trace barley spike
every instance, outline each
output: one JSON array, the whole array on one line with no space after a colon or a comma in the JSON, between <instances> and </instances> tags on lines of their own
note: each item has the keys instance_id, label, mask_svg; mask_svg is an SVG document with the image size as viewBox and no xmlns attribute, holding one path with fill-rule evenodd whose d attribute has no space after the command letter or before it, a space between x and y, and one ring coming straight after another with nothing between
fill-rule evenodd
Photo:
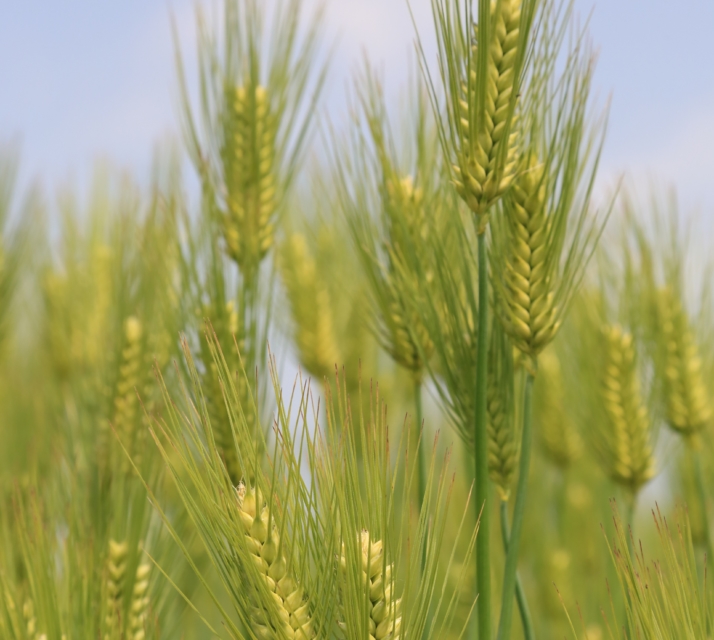
<instances>
[{"instance_id":1,"label":"barley spike","mask_svg":"<svg viewBox=\"0 0 714 640\"><path fill-rule=\"evenodd\" d=\"M712 420L712 405L703 379L701 356L687 314L679 300L670 287L659 292L659 303L660 329L664 352L663 373L667 419L671 428L680 433L694 444L698 435Z\"/></svg>"},{"instance_id":2,"label":"barley spike","mask_svg":"<svg viewBox=\"0 0 714 640\"><path fill-rule=\"evenodd\" d=\"M385 564L383 544L381 540L371 541L368 530L363 530L358 535L359 539L358 543L361 556L361 571L362 579L368 591L369 603L369 640L399 640L401 636L401 598L395 598L394 589L394 570L393 563ZM347 560L343 542L343 550L340 560L340 568L343 572L347 570Z\"/></svg>"},{"instance_id":3,"label":"barley spike","mask_svg":"<svg viewBox=\"0 0 714 640\"><path fill-rule=\"evenodd\" d=\"M493 35L489 49L488 74L484 112L480 131L472 131L471 127L475 120L470 114L470 110L477 100L468 93L475 90L476 80L475 71L471 71L470 82L463 82L459 104L460 116L461 152L454 168L454 183L458 193L473 212L479 216L479 231L484 232L488 221L487 211L511 184L515 174L518 135L515 129L515 118L512 114L509 128L509 114L514 85L517 79L515 73L521 13L521 0L504 0L492 7ZM476 44L472 44L472 57L476 60ZM474 36L478 35L477 25L474 25ZM500 151L504 144L508 146L505 152ZM503 135L510 129L507 140Z\"/></svg>"},{"instance_id":4,"label":"barley spike","mask_svg":"<svg viewBox=\"0 0 714 640\"><path fill-rule=\"evenodd\" d=\"M273 243L274 235L274 218L277 207L275 169L275 118L271 110L270 97L265 87L248 85L237 88L233 104L232 119L234 135L234 155L229 165L232 174L228 176L228 212L224 220L224 235L228 254L248 277L253 274Z\"/></svg>"},{"instance_id":5,"label":"barley spike","mask_svg":"<svg viewBox=\"0 0 714 640\"><path fill-rule=\"evenodd\" d=\"M128 545L126 541L120 543L110 538L109 545L109 554L107 566L107 581L106 585L107 599L107 612L105 620L107 632L104 636L105 640L111 640L118 632L120 621L120 613L122 602L128 550Z\"/></svg>"},{"instance_id":6,"label":"barley spike","mask_svg":"<svg viewBox=\"0 0 714 640\"><path fill-rule=\"evenodd\" d=\"M242 481L236 489L239 511L244 530L246 545L273 598L274 607L261 606L257 601L252 611L252 628L257 637L273 640L276 636L299 640L309 640L316 637L307 599L303 589L289 572L274 519L271 526L270 508L266 505L261 505L260 491L248 488Z\"/></svg>"},{"instance_id":7,"label":"barley spike","mask_svg":"<svg viewBox=\"0 0 714 640\"><path fill-rule=\"evenodd\" d=\"M608 422L610 467L609 471L614 481L626 486L635 492L655 475L655 463L650 443L650 418L641 396L640 384L632 335L616 325L606 327L603 331L605 354L605 367L602 382L602 397Z\"/></svg>"},{"instance_id":8,"label":"barley spike","mask_svg":"<svg viewBox=\"0 0 714 640\"><path fill-rule=\"evenodd\" d=\"M141 563L138 567L136 573L129 616L129 638L132 640L145 640L145 625L148 612L149 603L148 590L151 565L147 563Z\"/></svg>"},{"instance_id":9,"label":"barley spike","mask_svg":"<svg viewBox=\"0 0 714 640\"><path fill-rule=\"evenodd\" d=\"M539 356L539 385L536 398L537 410L538 431L541 448L547 458L557 467L564 470L572 465L581 456L583 445L582 440L565 408L565 397L561 366L557 356L550 349Z\"/></svg>"},{"instance_id":10,"label":"barley spike","mask_svg":"<svg viewBox=\"0 0 714 640\"><path fill-rule=\"evenodd\" d=\"M506 283L503 289L504 303L502 313L505 328L512 338L516 347L526 355L535 358L554 337L560 325L554 300L553 284L547 261L549 223L545 207L544 167L531 155L526 168L514 183L511 197L507 200L508 231L506 272Z\"/></svg>"},{"instance_id":11,"label":"barley spike","mask_svg":"<svg viewBox=\"0 0 714 640\"><path fill-rule=\"evenodd\" d=\"M331 375L334 371L336 364L341 362L333 324L332 309L328 290L320 279L316 262L310 254L305 237L298 233L293 233L284 245L280 263L282 276L295 325L295 339L302 364L309 373L320 378Z\"/></svg>"}]
</instances>

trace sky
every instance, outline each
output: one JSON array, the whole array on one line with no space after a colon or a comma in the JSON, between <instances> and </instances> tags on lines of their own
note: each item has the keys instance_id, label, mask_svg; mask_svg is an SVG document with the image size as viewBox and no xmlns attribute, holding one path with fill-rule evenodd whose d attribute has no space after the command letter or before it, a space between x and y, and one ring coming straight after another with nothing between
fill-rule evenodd
<instances>
[{"instance_id":1,"label":"sky","mask_svg":"<svg viewBox=\"0 0 714 640\"><path fill-rule=\"evenodd\" d=\"M174 17L191 78L195 78L194 0L124 0L120 3L91 0L26 0L0 3L0 140L17 142L21 151L23 183L39 180L49 194L66 184L86 185L97 159L105 159L140 176L147 176L156 143L179 136L177 87L170 16ZM590 18L590 34L600 57L594 87L601 101L611 99L610 125L599 179L603 191L625 173L641 188L676 186L684 211L695 213L714 232L714 57L714 0L574 0L583 20ZM332 114L344 111L346 90L365 53L383 72L388 87L400 87L406 80L413 56L414 29L405 0L326 0L325 44L333 44L330 79L321 108ZM411 0L415 21L428 55L435 55L429 0Z\"/></svg>"}]
</instances>

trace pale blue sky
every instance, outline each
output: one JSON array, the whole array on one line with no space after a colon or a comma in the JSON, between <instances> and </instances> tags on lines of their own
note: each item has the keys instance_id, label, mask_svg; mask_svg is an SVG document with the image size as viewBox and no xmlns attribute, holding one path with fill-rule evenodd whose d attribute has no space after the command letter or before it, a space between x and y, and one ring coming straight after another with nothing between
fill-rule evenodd
<instances>
[{"instance_id":1,"label":"pale blue sky","mask_svg":"<svg viewBox=\"0 0 714 640\"><path fill-rule=\"evenodd\" d=\"M0 3L0 139L16 138L21 142L24 181L38 176L50 191L69 180L85 184L95 159L104 157L139 174L147 173L154 143L177 132L177 102L169 13L175 12L186 55L193 55L193 0L127 0L101 3L94 0L12 0ZM651 177L660 185L675 183L687 208L698 208L704 218L714 218L714 26L714 0L576 0L583 17L594 7L590 32L601 55L595 84L600 97L614 96L602 175L603 184L626 169L642 184ZM364 48L384 70L388 81L396 85L405 77L414 33L404 0L328 0L327 40L337 40L330 83L324 101L325 108L342 109L350 71L358 66ZM412 0L415 16L428 48L433 46L429 0Z\"/></svg>"}]
</instances>

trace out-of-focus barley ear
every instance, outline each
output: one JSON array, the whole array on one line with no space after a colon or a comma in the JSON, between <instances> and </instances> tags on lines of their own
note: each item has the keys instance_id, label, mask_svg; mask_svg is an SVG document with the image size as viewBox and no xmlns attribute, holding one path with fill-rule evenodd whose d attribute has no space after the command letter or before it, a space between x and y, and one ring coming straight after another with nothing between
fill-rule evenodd
<instances>
[{"instance_id":1,"label":"out-of-focus barley ear","mask_svg":"<svg viewBox=\"0 0 714 640\"><path fill-rule=\"evenodd\" d=\"M206 217L223 238L225 253L236 263L248 287L254 287L261 263L273 245L279 213L299 169L317 111L315 107L325 81L326 61L317 62L322 14L318 9L306 18L302 10L303 0L285 0L277 11L269 13L261 0L225 0L222 23L212 24L199 10L198 51L200 78L200 118L195 117L179 51L176 45L186 139L190 156L202 184Z\"/></svg>"},{"instance_id":2,"label":"out-of-focus barley ear","mask_svg":"<svg viewBox=\"0 0 714 640\"><path fill-rule=\"evenodd\" d=\"M417 261L422 260L422 270L429 273L431 264L427 252L423 251L427 237L434 231L438 212L437 196L440 161L434 150L437 143L424 89L417 81L409 98L414 111L407 114L408 132L406 140L397 139L388 118L383 87L373 70L368 66L357 87L359 117L347 141L334 140L332 152L339 199L368 282L373 306L371 328L384 350L420 384L428 361L433 351L433 345L420 314L415 310L424 299L425 289L433 283L420 281ZM365 126L368 135L359 132Z\"/></svg>"},{"instance_id":3,"label":"out-of-focus barley ear","mask_svg":"<svg viewBox=\"0 0 714 640\"><path fill-rule=\"evenodd\" d=\"M510 345L504 333L495 326L492 332L489 353L489 371L487 391L488 437L488 454L489 475L496 486L501 501L508 501L518 458L518 446L516 440L514 401L514 372Z\"/></svg>"},{"instance_id":4,"label":"out-of-focus barley ear","mask_svg":"<svg viewBox=\"0 0 714 640\"><path fill-rule=\"evenodd\" d=\"M658 291L658 320L662 354L662 370L659 375L663 380L667 421L671 428L684 436L691 445L697 447L700 432L711 423L713 415L712 405L704 380L699 346L695 338L688 315L683 306L681 301L672 288L668 287Z\"/></svg>"},{"instance_id":5,"label":"out-of-focus barley ear","mask_svg":"<svg viewBox=\"0 0 714 640\"><path fill-rule=\"evenodd\" d=\"M342 361L336 339L333 319L333 315L329 292L321 278L315 258L311 255L305 235L296 232L291 234L283 244L280 257L280 270L290 306L294 327L294 337L301 363L310 374L321 380L333 374L336 365L340 365Z\"/></svg>"},{"instance_id":6,"label":"out-of-focus barley ear","mask_svg":"<svg viewBox=\"0 0 714 640\"><path fill-rule=\"evenodd\" d=\"M129 640L144 640L146 636L145 627L149 609L149 598L148 594L151 565L143 561L137 568L136 573L131 601L129 615Z\"/></svg>"},{"instance_id":7,"label":"out-of-focus barley ear","mask_svg":"<svg viewBox=\"0 0 714 640\"><path fill-rule=\"evenodd\" d=\"M35 615L33 601L28 598L23 605L22 611L25 624L25 628L27 636L30 640L34 640L38 637L37 630L37 621Z\"/></svg>"},{"instance_id":8,"label":"out-of-focus barley ear","mask_svg":"<svg viewBox=\"0 0 714 640\"><path fill-rule=\"evenodd\" d=\"M288 566L280 540L280 534L271 515L269 506L264 503L259 491L247 487L244 483L240 483L236 490L240 518L243 526L247 548L271 595L275 610L265 608L260 599L256 597L252 612L251 628L259 638L271 639L277 636L305 640L317 637L312 623L307 595L288 570Z\"/></svg>"},{"instance_id":9,"label":"out-of-focus barley ear","mask_svg":"<svg viewBox=\"0 0 714 640\"><path fill-rule=\"evenodd\" d=\"M275 168L276 122L270 96L265 86L248 84L237 88L228 120L231 124L227 131L235 136L235 141L228 147L236 156L229 165L231 174L226 176L227 198L227 209L223 218L223 232L228 253L249 280L274 242L275 218L277 206Z\"/></svg>"},{"instance_id":10,"label":"out-of-focus barley ear","mask_svg":"<svg viewBox=\"0 0 714 640\"><path fill-rule=\"evenodd\" d=\"M368 633L370 640L399 640L401 636L401 599L396 597L394 564L385 561L382 540L371 540L368 530L363 530L357 534L357 548L360 555L360 571L362 583L361 587L367 592L369 601ZM353 560L351 553L348 561L343 542L339 565L345 579L348 571L348 562ZM345 621L338 621L339 625L346 629ZM353 605L343 602L342 607Z\"/></svg>"},{"instance_id":11,"label":"out-of-focus barley ear","mask_svg":"<svg viewBox=\"0 0 714 640\"><path fill-rule=\"evenodd\" d=\"M606 441L609 473L613 480L635 493L655 475L655 461L652 450L651 439L652 423L641 394L640 377L632 335L617 325L603 327L604 369L602 373L602 399L607 421L605 437Z\"/></svg>"},{"instance_id":12,"label":"out-of-focus barley ear","mask_svg":"<svg viewBox=\"0 0 714 640\"><path fill-rule=\"evenodd\" d=\"M137 392L142 390L141 383L150 367L145 357L144 330L142 322L135 316L129 316L124 323L123 329L124 337L118 376L115 389L112 423L118 435L128 452L135 457L141 453L135 449L135 441L140 407ZM123 458L123 468L128 472L131 468L131 464L128 459Z\"/></svg>"},{"instance_id":13,"label":"out-of-focus barley ear","mask_svg":"<svg viewBox=\"0 0 714 640\"><path fill-rule=\"evenodd\" d=\"M563 377L560 360L552 348L543 352L539 357L539 372L536 384L535 417L541 450L552 464L563 470L567 469L580 458L583 448L582 440L567 409Z\"/></svg>"},{"instance_id":14,"label":"out-of-focus barley ear","mask_svg":"<svg viewBox=\"0 0 714 640\"><path fill-rule=\"evenodd\" d=\"M110 539L107 563L106 594L107 599L106 603L105 632L104 640L112 640L120 635L121 615L123 603L128 554L129 548L127 541L120 542Z\"/></svg>"}]
</instances>

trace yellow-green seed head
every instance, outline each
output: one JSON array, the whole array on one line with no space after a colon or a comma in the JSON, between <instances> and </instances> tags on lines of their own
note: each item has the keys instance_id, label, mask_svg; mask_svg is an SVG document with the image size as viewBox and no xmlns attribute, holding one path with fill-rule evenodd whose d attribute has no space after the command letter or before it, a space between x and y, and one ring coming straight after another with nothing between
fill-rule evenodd
<instances>
[{"instance_id":1,"label":"yellow-green seed head","mask_svg":"<svg viewBox=\"0 0 714 640\"><path fill-rule=\"evenodd\" d=\"M136 441L139 429L138 422L141 418L139 397L136 392L143 393L142 383L148 378L150 367L145 348L144 333L142 322L135 316L129 316L124 323L124 346L122 350L118 376L114 398L113 425L130 454L138 461L139 452ZM122 456L122 467L126 473L132 468L129 460Z\"/></svg>"},{"instance_id":2,"label":"yellow-green seed head","mask_svg":"<svg viewBox=\"0 0 714 640\"><path fill-rule=\"evenodd\" d=\"M548 220L545 207L546 198L543 166L532 155L527 165L514 184L506 207L508 230L505 284L503 290L504 302L502 313L505 328L512 338L517 348L526 355L535 358L547 346L557 333L560 323L554 300L553 282L548 263Z\"/></svg>"},{"instance_id":3,"label":"yellow-green seed head","mask_svg":"<svg viewBox=\"0 0 714 640\"><path fill-rule=\"evenodd\" d=\"M423 374L425 364L423 358L430 356L433 351L433 344L420 315L414 309L413 296L422 296L418 283L414 282L413 269L404 265L404 247L407 242L416 243L423 242L428 234L428 230L423 190L415 185L410 175L398 179L394 178L387 181L385 209L389 220L389 237L384 242L384 248L391 262L384 281L385 296L388 300L387 318L384 323L387 329L386 348L394 360L418 378Z\"/></svg>"},{"instance_id":4,"label":"yellow-green seed head","mask_svg":"<svg viewBox=\"0 0 714 640\"><path fill-rule=\"evenodd\" d=\"M253 274L273 243L274 235L274 219L277 207L275 167L275 147L276 125L267 90L261 85L253 86L249 85L237 88L233 105L232 119L235 133L234 149L236 155L230 161L231 175L226 177L227 185L228 212L224 220L224 234L228 253L236 262L244 274Z\"/></svg>"},{"instance_id":5,"label":"yellow-green seed head","mask_svg":"<svg viewBox=\"0 0 714 640\"><path fill-rule=\"evenodd\" d=\"M678 298L671 289L667 288L659 292L659 322L663 353L662 374L665 392L667 420L672 429L680 433L691 441L712 421L713 414L712 405L704 382L701 357L687 314Z\"/></svg>"},{"instance_id":6,"label":"yellow-green seed head","mask_svg":"<svg viewBox=\"0 0 714 640\"><path fill-rule=\"evenodd\" d=\"M310 254L305 237L301 234L293 233L283 246L280 264L282 276L295 325L295 339L302 364L309 373L320 378L331 375L341 360L334 330L332 310L329 293L320 276L315 259Z\"/></svg>"},{"instance_id":7,"label":"yellow-green seed head","mask_svg":"<svg viewBox=\"0 0 714 640\"><path fill-rule=\"evenodd\" d=\"M113 634L117 632L120 621L120 611L123 594L126 570L127 558L129 547L126 541L120 542L110 539L109 544L109 551L107 565L107 580L106 584L107 602L107 612L105 622L107 630L105 638L111 638Z\"/></svg>"},{"instance_id":8,"label":"yellow-green seed head","mask_svg":"<svg viewBox=\"0 0 714 640\"><path fill-rule=\"evenodd\" d=\"M507 501L509 497L511 484L517 461L517 452L511 419L507 411L499 381L490 375L487 390L488 440L488 466L491 479L497 487L500 499Z\"/></svg>"},{"instance_id":9,"label":"yellow-green seed head","mask_svg":"<svg viewBox=\"0 0 714 640\"><path fill-rule=\"evenodd\" d=\"M361 559L362 579L367 588L369 600L369 640L399 640L401 636L401 599L395 597L394 588L394 568L393 563L385 563L383 544L381 540L372 541L368 530L363 530L358 535L358 542ZM343 542L343 550L340 560L340 567L342 571L346 571L348 562L345 552L345 546Z\"/></svg>"},{"instance_id":10,"label":"yellow-green seed head","mask_svg":"<svg viewBox=\"0 0 714 640\"><path fill-rule=\"evenodd\" d=\"M289 572L286 560L280 542L279 533L273 519L271 523L269 506L263 504L258 492L248 488L242 481L236 489L240 517L245 535L245 541L255 566L264 579L271 597L271 605L265 605L256 593L255 605L252 609L252 630L261 638L275 638L279 629L286 638L300 640L310 640L316 636L306 595L303 589Z\"/></svg>"},{"instance_id":11,"label":"yellow-green seed head","mask_svg":"<svg viewBox=\"0 0 714 640\"><path fill-rule=\"evenodd\" d=\"M602 397L607 421L606 436L609 472L614 480L635 492L655 475L655 463L650 442L651 422L642 398L634 344L632 335L615 325L606 327L603 331L605 358L605 366L602 378Z\"/></svg>"},{"instance_id":12,"label":"yellow-green seed head","mask_svg":"<svg viewBox=\"0 0 714 640\"><path fill-rule=\"evenodd\" d=\"M146 634L145 630L149 607L149 600L148 593L151 565L147 563L141 563L137 569L135 579L129 615L129 638L132 640L145 640Z\"/></svg>"},{"instance_id":13,"label":"yellow-green seed head","mask_svg":"<svg viewBox=\"0 0 714 640\"><path fill-rule=\"evenodd\" d=\"M217 366L208 347L208 341L205 335L201 339L202 357L205 368L203 384L208 415L216 446L223 460L232 483L236 486L243 476L235 446L229 415L227 410ZM244 389L243 376L234 372L240 372L240 363L234 342L242 349L244 345L243 333L241 329L238 314L232 302L227 302L222 313L215 313L209 308L203 309L203 317L208 318L222 348L225 359L234 375L234 379L239 390ZM246 418L250 420L250 412L246 411ZM250 406L247 400L243 407Z\"/></svg>"},{"instance_id":14,"label":"yellow-green seed head","mask_svg":"<svg viewBox=\"0 0 714 640\"><path fill-rule=\"evenodd\" d=\"M536 417L541 447L546 457L556 466L562 469L570 467L581 455L583 446L582 441L569 414L566 409L564 387L561 367L558 358L550 349L539 355L539 365L538 386L536 394Z\"/></svg>"},{"instance_id":15,"label":"yellow-green seed head","mask_svg":"<svg viewBox=\"0 0 714 640\"><path fill-rule=\"evenodd\" d=\"M515 64L518 53L521 0L506 0L492 7L493 30L489 49L486 95L481 130L473 130L477 119L471 111L476 101L470 93L474 91L477 79L475 70L471 71L471 79L463 82L459 101L461 145L457 164L453 166L456 190L472 211L481 217L480 231L484 231L487 223L486 212L510 185L515 175L518 135L515 129L515 117L513 113L509 114L516 76ZM472 57L476 59L476 43L472 47ZM476 25L473 34L478 35Z\"/></svg>"}]
</instances>

